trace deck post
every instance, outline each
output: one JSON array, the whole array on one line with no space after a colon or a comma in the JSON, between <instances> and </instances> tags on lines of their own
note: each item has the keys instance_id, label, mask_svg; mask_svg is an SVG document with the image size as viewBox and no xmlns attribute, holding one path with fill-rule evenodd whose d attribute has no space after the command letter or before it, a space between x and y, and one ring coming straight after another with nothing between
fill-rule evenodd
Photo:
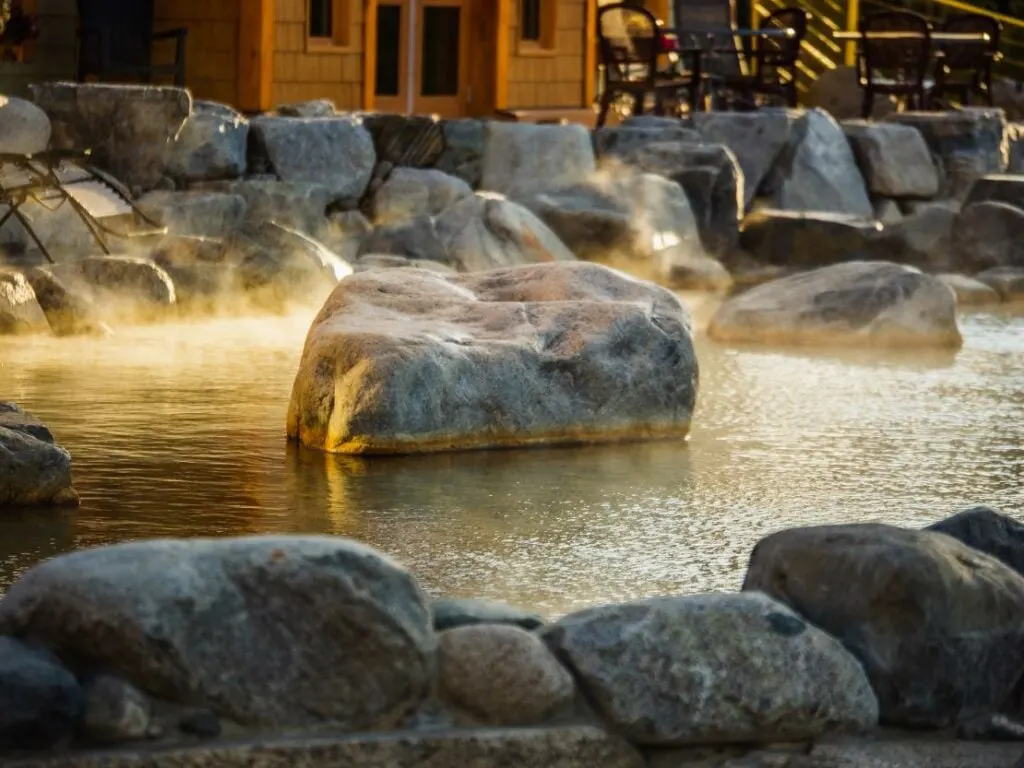
<instances>
[{"instance_id":1,"label":"deck post","mask_svg":"<svg viewBox=\"0 0 1024 768\"><path fill-rule=\"evenodd\" d=\"M378 19L378 0L364 0L363 51L363 84L362 105L364 110L373 111L375 107L377 55Z\"/></svg>"},{"instance_id":2,"label":"deck post","mask_svg":"<svg viewBox=\"0 0 1024 768\"><path fill-rule=\"evenodd\" d=\"M596 83L598 63L597 24L598 4L597 0L587 0L585 9L584 58L584 108L591 107L594 103L596 96Z\"/></svg>"},{"instance_id":3,"label":"deck post","mask_svg":"<svg viewBox=\"0 0 1024 768\"><path fill-rule=\"evenodd\" d=\"M494 110L508 109L508 85L510 58L511 27L513 7L512 0L495 0L497 11L495 30L496 37L495 46L495 59Z\"/></svg>"},{"instance_id":4,"label":"deck post","mask_svg":"<svg viewBox=\"0 0 1024 768\"><path fill-rule=\"evenodd\" d=\"M249 0L252 8L247 8L239 15L238 65L239 69L238 86L238 108L245 112L260 112L272 109L275 29L275 0Z\"/></svg>"},{"instance_id":5,"label":"deck post","mask_svg":"<svg viewBox=\"0 0 1024 768\"><path fill-rule=\"evenodd\" d=\"M856 32L859 27L859 10L860 4L859 0L848 0L846 26L847 31ZM856 66L856 43L852 41L846 43L844 58L844 62L845 66L850 67Z\"/></svg>"}]
</instances>

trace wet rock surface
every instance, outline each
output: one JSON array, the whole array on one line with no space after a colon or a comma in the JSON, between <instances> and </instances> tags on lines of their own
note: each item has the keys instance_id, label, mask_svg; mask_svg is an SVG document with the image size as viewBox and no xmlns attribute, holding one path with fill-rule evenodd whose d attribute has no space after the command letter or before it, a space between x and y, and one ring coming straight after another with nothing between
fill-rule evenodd
<instances>
[{"instance_id":1,"label":"wet rock surface","mask_svg":"<svg viewBox=\"0 0 1024 768\"><path fill-rule=\"evenodd\" d=\"M815 737L832 732L857 732L872 727L878 719L877 703L859 664L839 643L780 604L760 594L713 594L674 598L660 598L595 608L572 614L545 628L541 634L555 652L573 671L583 689L612 728L638 744L671 745L784 741Z\"/></svg>"},{"instance_id":2,"label":"wet rock surface","mask_svg":"<svg viewBox=\"0 0 1024 768\"><path fill-rule=\"evenodd\" d=\"M0 631L30 635L58 653L70 654L83 669L101 669L167 701L203 706L243 724L266 726L306 725L329 722L358 730L393 726L427 695L435 643L424 598L409 574L374 551L346 539L297 536L131 543L77 552L39 564L14 585L0 604Z\"/></svg>"},{"instance_id":3,"label":"wet rock surface","mask_svg":"<svg viewBox=\"0 0 1024 768\"><path fill-rule=\"evenodd\" d=\"M597 264L567 263L502 269L451 278L421 270L382 270L357 274L339 284L313 323L296 377L288 417L288 436L308 446L339 453L401 453L503 446L591 442L686 435L696 394L697 374L688 313L676 297L664 289L634 280ZM352 395L341 398L334 394L340 381ZM409 382L416 382L416 397L409 397Z\"/></svg>"},{"instance_id":4,"label":"wet rock surface","mask_svg":"<svg viewBox=\"0 0 1024 768\"><path fill-rule=\"evenodd\" d=\"M881 347L899 347L928 346L958 348L963 342L956 321L956 300L953 291L937 279L912 268L885 262L863 262L857 261L794 275L761 285L726 301L712 318L707 332L711 338L722 342L810 345L857 345Z\"/></svg>"},{"instance_id":5,"label":"wet rock surface","mask_svg":"<svg viewBox=\"0 0 1024 768\"><path fill-rule=\"evenodd\" d=\"M72 486L71 458L67 451L56 444L50 431L37 419L26 413L14 403L0 401L0 508L7 506L72 505L78 503L78 497Z\"/></svg>"}]
</instances>

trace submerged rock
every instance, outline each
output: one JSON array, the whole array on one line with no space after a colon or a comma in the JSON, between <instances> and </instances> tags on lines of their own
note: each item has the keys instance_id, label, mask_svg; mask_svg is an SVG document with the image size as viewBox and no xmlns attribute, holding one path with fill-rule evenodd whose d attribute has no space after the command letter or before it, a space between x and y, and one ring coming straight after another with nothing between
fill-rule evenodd
<instances>
[{"instance_id":1,"label":"submerged rock","mask_svg":"<svg viewBox=\"0 0 1024 768\"><path fill-rule=\"evenodd\" d=\"M864 666L880 703L882 723L896 726L942 728L981 714L1000 712L1024 670L1024 578L994 558L978 552L943 534L872 524L796 528L771 535L758 543L752 554L743 589L763 591L793 608L810 622L840 639Z\"/></svg>"},{"instance_id":2,"label":"submerged rock","mask_svg":"<svg viewBox=\"0 0 1024 768\"><path fill-rule=\"evenodd\" d=\"M543 624L543 619L537 614L509 605L492 601L467 598L446 598L435 600L431 605L431 610L434 617L434 627L438 631L479 624L502 624L518 626L527 630L534 630Z\"/></svg>"},{"instance_id":3,"label":"submerged rock","mask_svg":"<svg viewBox=\"0 0 1024 768\"><path fill-rule=\"evenodd\" d=\"M0 269L0 335L10 334L14 335L40 333L48 333L49 327L46 316L41 308L31 285L23 274L17 271Z\"/></svg>"},{"instance_id":4,"label":"submerged rock","mask_svg":"<svg viewBox=\"0 0 1024 768\"><path fill-rule=\"evenodd\" d=\"M354 275L339 285L314 321L305 345L288 412L288 436L310 447L341 453L396 453L561 443L581 443L686 435L698 388L689 314L676 296L663 289L591 263L561 263L495 270L475 275L448 277L423 270L378 270Z\"/></svg>"},{"instance_id":5,"label":"submerged rock","mask_svg":"<svg viewBox=\"0 0 1024 768\"><path fill-rule=\"evenodd\" d=\"M78 497L72 486L70 454L55 443L48 429L39 421L12 403L0 401L0 506L59 505L77 504Z\"/></svg>"},{"instance_id":6,"label":"submerged rock","mask_svg":"<svg viewBox=\"0 0 1024 768\"><path fill-rule=\"evenodd\" d=\"M75 676L61 665L58 659L46 650L29 646L14 638L0 636L0 751L48 749L70 742L84 709L84 696Z\"/></svg>"},{"instance_id":7,"label":"submerged rock","mask_svg":"<svg viewBox=\"0 0 1024 768\"><path fill-rule=\"evenodd\" d=\"M974 549L994 557L1020 574L1024 575L1024 524L989 507L980 506L967 509L937 523L928 526L927 530L947 535Z\"/></svg>"},{"instance_id":8,"label":"submerged rock","mask_svg":"<svg viewBox=\"0 0 1024 768\"><path fill-rule=\"evenodd\" d=\"M715 314L708 329L709 337L719 341L809 345L858 345L884 347L932 346L957 348L963 343L956 321L956 299L953 291L939 280L912 268L884 262L850 262L790 276L761 285L726 301Z\"/></svg>"},{"instance_id":9,"label":"submerged rock","mask_svg":"<svg viewBox=\"0 0 1024 768\"><path fill-rule=\"evenodd\" d=\"M759 594L709 594L684 597L667 597L588 609L568 616L544 629L543 636L561 659L570 666L585 693L612 728L636 743L647 745L681 745L791 741L814 738L828 733L865 731L877 722L878 706L861 666L837 641L777 602Z\"/></svg>"},{"instance_id":10,"label":"submerged rock","mask_svg":"<svg viewBox=\"0 0 1024 768\"><path fill-rule=\"evenodd\" d=\"M462 627L442 632L439 638L439 676L444 696L460 710L468 713L477 721L485 724L515 726L541 724L552 715L568 709L574 700L575 688L573 678L536 635L514 626L489 624Z\"/></svg>"},{"instance_id":11,"label":"submerged rock","mask_svg":"<svg viewBox=\"0 0 1024 768\"><path fill-rule=\"evenodd\" d=\"M354 730L392 727L428 694L435 642L424 597L411 576L384 556L352 541L337 537L270 536L233 539L146 541L79 551L38 564L13 585L0 605L0 631L30 636L87 669L103 669L164 700L208 708L242 724L266 726L306 725L329 721Z\"/></svg>"}]
</instances>

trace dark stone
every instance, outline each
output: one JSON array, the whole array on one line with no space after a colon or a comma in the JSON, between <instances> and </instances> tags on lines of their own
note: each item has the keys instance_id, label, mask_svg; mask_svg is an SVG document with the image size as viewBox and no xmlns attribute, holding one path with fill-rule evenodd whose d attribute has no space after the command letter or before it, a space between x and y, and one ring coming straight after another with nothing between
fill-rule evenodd
<instances>
[{"instance_id":1,"label":"dark stone","mask_svg":"<svg viewBox=\"0 0 1024 768\"><path fill-rule=\"evenodd\" d=\"M982 202L994 202L1005 203L1019 209L1024 209L1024 176L1008 174L990 174L978 178L971 187L964 202L964 206Z\"/></svg>"},{"instance_id":2,"label":"dark stone","mask_svg":"<svg viewBox=\"0 0 1024 768\"><path fill-rule=\"evenodd\" d=\"M43 442L52 444L55 442L51 431L38 419L25 411L13 402L0 401L0 427L21 432Z\"/></svg>"},{"instance_id":3,"label":"dark stone","mask_svg":"<svg viewBox=\"0 0 1024 768\"><path fill-rule=\"evenodd\" d=\"M765 264L808 269L861 259L871 252L871 242L881 229L876 222L853 216L820 212L802 212L762 209L747 216L743 222L739 240L740 248L759 262Z\"/></svg>"},{"instance_id":4,"label":"dark stone","mask_svg":"<svg viewBox=\"0 0 1024 768\"><path fill-rule=\"evenodd\" d=\"M0 507L44 504L61 505L78 503L78 497L72 487L71 474L71 458L67 451L55 444L52 434L44 425L14 404L0 401Z\"/></svg>"},{"instance_id":5,"label":"dark stone","mask_svg":"<svg viewBox=\"0 0 1024 768\"><path fill-rule=\"evenodd\" d=\"M442 126L444 141L444 148L436 162L437 169L462 179L474 189L478 189L481 182L483 153L484 149L484 129L482 121L474 119L444 120Z\"/></svg>"},{"instance_id":6,"label":"dark stone","mask_svg":"<svg viewBox=\"0 0 1024 768\"><path fill-rule=\"evenodd\" d=\"M907 530L885 525L864 524L811 527L782 531L760 541L754 549L743 589L765 592L838 639L862 662L878 697L882 724L904 727L946 728L979 716L1003 712L1024 672L1024 578L1006 565L947 536L929 531Z\"/></svg>"},{"instance_id":7,"label":"dark stone","mask_svg":"<svg viewBox=\"0 0 1024 768\"><path fill-rule=\"evenodd\" d=\"M361 241L358 252L358 258L371 254L386 254L402 256L411 259L435 261L441 263L449 263L447 252L438 235L433 218L428 216L420 216L406 222L376 228Z\"/></svg>"},{"instance_id":8,"label":"dark stone","mask_svg":"<svg viewBox=\"0 0 1024 768\"><path fill-rule=\"evenodd\" d=\"M976 279L994 289L1004 302L1015 302L1024 299L1024 267L995 267L975 275Z\"/></svg>"},{"instance_id":9,"label":"dark stone","mask_svg":"<svg viewBox=\"0 0 1024 768\"><path fill-rule=\"evenodd\" d=\"M431 608L434 619L434 627L437 632L458 627L479 624L506 624L518 626L527 630L533 630L542 626L544 622L540 615L509 605L491 601L467 598L445 598L432 601Z\"/></svg>"},{"instance_id":10,"label":"dark stone","mask_svg":"<svg viewBox=\"0 0 1024 768\"><path fill-rule=\"evenodd\" d=\"M193 113L187 119L171 147L167 172L177 183L184 184L199 181L233 179L243 176L246 170L249 123L240 113L225 105L213 102L195 101L193 107Z\"/></svg>"},{"instance_id":11,"label":"dark stone","mask_svg":"<svg viewBox=\"0 0 1024 768\"><path fill-rule=\"evenodd\" d=\"M374 113L363 116L364 124L372 136L378 162L387 162L397 167L405 166L419 168L434 168L445 149L444 123L429 116L382 113Z\"/></svg>"},{"instance_id":12,"label":"dark stone","mask_svg":"<svg viewBox=\"0 0 1024 768\"><path fill-rule=\"evenodd\" d=\"M952 244L954 223L957 217L956 211L943 206L929 206L894 223L887 225L873 237L867 256L913 266L931 273L955 271L956 267Z\"/></svg>"},{"instance_id":13,"label":"dark stone","mask_svg":"<svg viewBox=\"0 0 1024 768\"><path fill-rule=\"evenodd\" d=\"M679 122L663 125L647 125L633 121L622 125L598 128L594 133L594 142L595 154L599 157L612 157L627 158L634 152L643 147L653 143L676 142L701 143L703 139L700 132Z\"/></svg>"},{"instance_id":14,"label":"dark stone","mask_svg":"<svg viewBox=\"0 0 1024 768\"><path fill-rule=\"evenodd\" d=\"M955 259L959 269L968 273L974 273L997 267L1024 267L1024 210L1002 202L979 202L965 206L954 222L952 230L952 246Z\"/></svg>"},{"instance_id":15,"label":"dark stone","mask_svg":"<svg viewBox=\"0 0 1024 768\"><path fill-rule=\"evenodd\" d=\"M147 191L156 187L167 171L173 141L192 112L192 99L187 89L167 86L148 86L61 82L42 82L30 86L34 101L49 115L53 128L51 148L69 150L92 150L90 162L107 171L133 190Z\"/></svg>"},{"instance_id":16,"label":"dark stone","mask_svg":"<svg viewBox=\"0 0 1024 768\"><path fill-rule=\"evenodd\" d=\"M927 530L945 534L954 538L966 545L996 558L1019 573L1024 574L1024 524L989 507L979 506L964 510L946 519L927 527Z\"/></svg>"},{"instance_id":17,"label":"dark stone","mask_svg":"<svg viewBox=\"0 0 1024 768\"><path fill-rule=\"evenodd\" d=\"M957 738L969 741L1024 741L1024 724L1013 720L1003 715L983 715L961 723L956 730Z\"/></svg>"},{"instance_id":18,"label":"dark stone","mask_svg":"<svg viewBox=\"0 0 1024 768\"><path fill-rule=\"evenodd\" d=\"M222 729L220 720L216 714L209 710L199 710L185 715L179 720L178 727L184 733L206 739L213 739L219 737Z\"/></svg>"},{"instance_id":19,"label":"dark stone","mask_svg":"<svg viewBox=\"0 0 1024 768\"><path fill-rule=\"evenodd\" d=\"M24 750L49 749L69 740L84 710L84 695L74 675L62 666L57 658L44 649L31 647L11 637L0 637L0 750Z\"/></svg>"},{"instance_id":20,"label":"dark stone","mask_svg":"<svg viewBox=\"0 0 1024 768\"><path fill-rule=\"evenodd\" d=\"M85 709L79 730L85 740L93 743L110 744L146 739L151 732L151 705L147 697L133 686L118 678L105 675L96 675L84 683Z\"/></svg>"},{"instance_id":21,"label":"dark stone","mask_svg":"<svg viewBox=\"0 0 1024 768\"><path fill-rule=\"evenodd\" d=\"M767 616L767 620L772 629L777 633L787 637L799 635L807 630L807 624L796 616L779 613L772 613Z\"/></svg>"},{"instance_id":22,"label":"dark stone","mask_svg":"<svg viewBox=\"0 0 1024 768\"><path fill-rule=\"evenodd\" d=\"M98 309L93 301L85 292L75 290L67 285L46 267L26 269L23 274L31 286L55 336L84 335L105 335L110 331L99 319Z\"/></svg>"}]
</instances>

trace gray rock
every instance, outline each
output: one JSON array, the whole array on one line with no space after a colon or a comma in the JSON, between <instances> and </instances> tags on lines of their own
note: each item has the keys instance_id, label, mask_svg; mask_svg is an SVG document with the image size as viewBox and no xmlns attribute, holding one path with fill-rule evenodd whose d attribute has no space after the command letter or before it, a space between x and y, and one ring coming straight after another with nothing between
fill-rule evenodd
<instances>
[{"instance_id":1,"label":"gray rock","mask_svg":"<svg viewBox=\"0 0 1024 768\"><path fill-rule=\"evenodd\" d=\"M596 163L589 133L581 125L560 125L500 122L487 122L484 128L484 148L481 185L483 189L499 192L513 198L526 196L543 189L568 185L587 180L596 170Z\"/></svg>"},{"instance_id":2,"label":"gray rock","mask_svg":"<svg viewBox=\"0 0 1024 768\"><path fill-rule=\"evenodd\" d=\"M594 131L593 140L597 158L627 158L643 147L653 143L671 143L676 142L699 143L703 140L700 132L677 121L662 125L651 125L631 119L622 125L602 127Z\"/></svg>"},{"instance_id":3,"label":"gray rock","mask_svg":"<svg viewBox=\"0 0 1024 768\"><path fill-rule=\"evenodd\" d=\"M278 116L300 118L322 118L333 117L338 114L334 102L329 99L322 98L308 101L280 105L276 107L275 111Z\"/></svg>"},{"instance_id":4,"label":"gray rock","mask_svg":"<svg viewBox=\"0 0 1024 768\"><path fill-rule=\"evenodd\" d=\"M72 505L77 503L78 497L72 487L71 472L71 458L67 451L55 444L48 429L12 403L0 402L0 506Z\"/></svg>"},{"instance_id":5,"label":"gray rock","mask_svg":"<svg viewBox=\"0 0 1024 768\"><path fill-rule=\"evenodd\" d=\"M964 207L969 206L974 203L989 202L995 202L1004 203L1024 210L1024 176L1012 174L989 174L977 178L972 185L964 201Z\"/></svg>"},{"instance_id":6,"label":"gray rock","mask_svg":"<svg viewBox=\"0 0 1024 768\"><path fill-rule=\"evenodd\" d=\"M339 284L314 323L307 337L288 413L288 436L310 447L338 453L397 453L562 443L584 443L687 434L696 395L697 372L688 313L678 298L665 289L635 280L598 265L574 262L499 269L476 275L446 277L423 270L379 270L357 274ZM332 396L341 380L353 395L342 399Z\"/></svg>"},{"instance_id":7,"label":"gray rock","mask_svg":"<svg viewBox=\"0 0 1024 768\"><path fill-rule=\"evenodd\" d=\"M744 192L743 179L736 157L725 146L677 142L649 144L639 148L624 158L631 166L646 173L658 174L679 184L685 192L696 220L701 241L709 254L721 258L729 255L735 247L739 237L739 224L744 208Z\"/></svg>"},{"instance_id":8,"label":"gray rock","mask_svg":"<svg viewBox=\"0 0 1024 768\"><path fill-rule=\"evenodd\" d=\"M147 697L133 686L118 678L105 675L96 675L84 684L85 706L80 728L85 739L94 743L119 743L147 738L153 725L151 704Z\"/></svg>"},{"instance_id":9,"label":"gray rock","mask_svg":"<svg viewBox=\"0 0 1024 768\"><path fill-rule=\"evenodd\" d=\"M496 725L519 726L542 724L552 716L572 709L575 691L573 678L535 634L515 626L492 624L481 624L452 629L441 633L438 644L438 672L443 696L460 711L468 713L476 723Z\"/></svg>"},{"instance_id":10,"label":"gray rock","mask_svg":"<svg viewBox=\"0 0 1024 768\"><path fill-rule=\"evenodd\" d=\"M480 188L484 145L484 122L474 119L442 120L444 148L436 163L436 169L462 179L474 189Z\"/></svg>"},{"instance_id":11,"label":"gray rock","mask_svg":"<svg viewBox=\"0 0 1024 768\"><path fill-rule=\"evenodd\" d=\"M966 509L948 518L928 526L927 530L951 536L967 546L994 557L1020 574L1024 575L1024 524L989 507L979 506Z\"/></svg>"},{"instance_id":12,"label":"gray rock","mask_svg":"<svg viewBox=\"0 0 1024 768\"><path fill-rule=\"evenodd\" d=\"M843 122L842 127L850 143L870 193L893 198L932 198L939 194L941 188L939 174L922 134L915 127L893 123L852 120Z\"/></svg>"},{"instance_id":13,"label":"gray rock","mask_svg":"<svg viewBox=\"0 0 1024 768\"><path fill-rule=\"evenodd\" d=\"M45 315L51 330L57 336L86 335L106 335L110 331L99 318L99 311L87 292L73 290L66 285L49 268L33 268L24 271L25 278L32 288L38 303Z\"/></svg>"},{"instance_id":14,"label":"gray rock","mask_svg":"<svg viewBox=\"0 0 1024 768\"><path fill-rule=\"evenodd\" d=\"M434 629L439 631L480 624L501 624L517 626L527 630L533 630L543 625L543 620L538 614L505 604L491 601L467 598L447 598L434 600L431 605L431 610L434 617Z\"/></svg>"},{"instance_id":15,"label":"gray rock","mask_svg":"<svg viewBox=\"0 0 1024 768\"><path fill-rule=\"evenodd\" d=\"M0 626L5 631L30 635L59 653L74 656L83 666L103 669L156 696L172 702L208 707L218 714L248 725L283 726L331 722L353 730L389 728L424 699L429 689L435 641L423 596L410 574L373 550L341 537L272 536L231 539L146 541L79 551L38 564L13 585L0 605Z\"/></svg>"},{"instance_id":16,"label":"gray rock","mask_svg":"<svg viewBox=\"0 0 1024 768\"><path fill-rule=\"evenodd\" d=\"M242 291L238 265L238 254L232 250L232 239L226 242L200 237L167 236L161 239L150 255L151 260L170 277L174 285L176 303L188 310L195 311L225 309L224 303L232 295Z\"/></svg>"},{"instance_id":17,"label":"gray rock","mask_svg":"<svg viewBox=\"0 0 1024 768\"><path fill-rule=\"evenodd\" d=\"M319 234L318 238L326 247L348 263L353 264L357 259L361 243L373 230L373 226L364 214L357 210L349 211L334 211L327 216L326 225Z\"/></svg>"},{"instance_id":18,"label":"gray rock","mask_svg":"<svg viewBox=\"0 0 1024 768\"><path fill-rule=\"evenodd\" d=\"M167 228L170 234L175 235L221 238L228 236L242 224L247 215L247 203L241 195L211 191L198 190L184 192L158 191L150 192L138 200L136 204L145 214Z\"/></svg>"},{"instance_id":19,"label":"gray rock","mask_svg":"<svg viewBox=\"0 0 1024 768\"><path fill-rule=\"evenodd\" d=\"M196 101L193 105L193 112L185 121L170 150L167 172L171 177L182 183L239 178L245 174L249 123L240 113L225 105L212 102Z\"/></svg>"},{"instance_id":20,"label":"gray rock","mask_svg":"<svg viewBox=\"0 0 1024 768\"><path fill-rule=\"evenodd\" d=\"M373 269L418 268L436 272L442 274L456 274L455 270L448 266L439 262L421 259L414 259L388 254L371 254L364 255L358 259L353 267L353 272L361 272Z\"/></svg>"},{"instance_id":21,"label":"gray rock","mask_svg":"<svg viewBox=\"0 0 1024 768\"><path fill-rule=\"evenodd\" d=\"M1006 127L1005 115L999 109L969 108L936 112L901 112L887 116L885 120L918 128L932 153L940 162L943 173L942 195L960 199L964 197L976 179L987 174L1000 173L1004 165L1004 143Z\"/></svg>"},{"instance_id":22,"label":"gray rock","mask_svg":"<svg viewBox=\"0 0 1024 768\"><path fill-rule=\"evenodd\" d=\"M39 304L31 285L22 273L17 271L0 269L0 335L46 333L50 330L46 316Z\"/></svg>"},{"instance_id":23,"label":"gray rock","mask_svg":"<svg viewBox=\"0 0 1024 768\"><path fill-rule=\"evenodd\" d=\"M265 154L274 173L283 181L319 185L326 189L332 200L357 200L363 195L371 178L376 159L372 138L362 123L347 117L311 118L260 117L250 121L250 128L256 147Z\"/></svg>"},{"instance_id":24,"label":"gray rock","mask_svg":"<svg viewBox=\"0 0 1024 768\"><path fill-rule=\"evenodd\" d=\"M94 291L94 298L99 298L98 305L121 304L132 313L137 310L143 313L164 310L177 302L173 283L169 275L148 259L128 256L97 256L84 259L72 265L80 276Z\"/></svg>"},{"instance_id":25,"label":"gray rock","mask_svg":"<svg viewBox=\"0 0 1024 768\"><path fill-rule=\"evenodd\" d=\"M997 267L980 272L974 278L996 290L1003 302L1015 302L1024 300L1024 267Z\"/></svg>"},{"instance_id":26,"label":"gray rock","mask_svg":"<svg viewBox=\"0 0 1024 768\"><path fill-rule=\"evenodd\" d=\"M873 217L873 209L867 194L865 183L847 139L840 125L829 115L818 108L807 111L793 122L788 142L780 154L765 183L776 208L786 210L832 212L869 218Z\"/></svg>"},{"instance_id":27,"label":"gray rock","mask_svg":"<svg viewBox=\"0 0 1024 768\"><path fill-rule=\"evenodd\" d=\"M967 272L974 273L997 267L1024 267L1024 240L1020 237L1024 229L1024 210L1001 202L981 202L966 205L954 221L952 232L952 246L957 266Z\"/></svg>"},{"instance_id":28,"label":"gray rock","mask_svg":"<svg viewBox=\"0 0 1024 768\"><path fill-rule=\"evenodd\" d=\"M714 315L708 328L708 337L722 342L891 347L930 347L959 348L963 341L956 322L956 300L953 291L937 279L912 268L881 261L873 262L855 261L786 277L754 288L725 302Z\"/></svg>"},{"instance_id":29,"label":"gray rock","mask_svg":"<svg viewBox=\"0 0 1024 768\"><path fill-rule=\"evenodd\" d=\"M31 647L11 637L0 637L0 751L48 749L69 742L83 710L83 695L76 679L53 655L43 649Z\"/></svg>"},{"instance_id":30,"label":"gray rock","mask_svg":"<svg viewBox=\"0 0 1024 768\"><path fill-rule=\"evenodd\" d=\"M886 226L873 236L870 251L874 257L898 263L917 267L931 273L954 270L957 265L953 250L953 227L958 213L945 207L933 206L907 216L895 223Z\"/></svg>"},{"instance_id":31,"label":"gray rock","mask_svg":"<svg viewBox=\"0 0 1024 768\"><path fill-rule=\"evenodd\" d=\"M1020 756L1022 746L1011 743L980 743L944 738L934 738L930 733L924 738L901 734L877 739L848 740L817 744L811 747L809 756L791 764L795 768L901 768L912 766L932 768L993 768L997 766L1012 766Z\"/></svg>"},{"instance_id":32,"label":"gray rock","mask_svg":"<svg viewBox=\"0 0 1024 768\"><path fill-rule=\"evenodd\" d=\"M946 273L936 277L953 290L956 296L958 306L976 306L998 304L1001 300L999 293L991 287L977 280L963 275Z\"/></svg>"},{"instance_id":33,"label":"gray rock","mask_svg":"<svg viewBox=\"0 0 1024 768\"><path fill-rule=\"evenodd\" d=\"M372 136L378 163L387 163L396 167L430 168L436 166L445 148L445 138L444 123L430 115L407 115L388 113L371 113L363 117L364 124Z\"/></svg>"},{"instance_id":34,"label":"gray rock","mask_svg":"<svg viewBox=\"0 0 1024 768\"><path fill-rule=\"evenodd\" d=\"M90 161L111 174L132 189L149 190L155 188L166 173L172 144L192 110L192 101L188 89L167 86L147 86L60 82L44 82L30 85L33 99L49 116L53 128L51 146L56 149L92 149Z\"/></svg>"},{"instance_id":35,"label":"gray rock","mask_svg":"<svg viewBox=\"0 0 1024 768\"><path fill-rule=\"evenodd\" d=\"M246 204L246 222L257 226L268 221L298 230L313 237L319 237L328 225L327 209L332 201L332 195L328 188L319 184L255 180L246 180L210 185L209 189L242 196Z\"/></svg>"},{"instance_id":36,"label":"gray rock","mask_svg":"<svg viewBox=\"0 0 1024 768\"><path fill-rule=\"evenodd\" d=\"M760 187L783 149L788 144L795 114L783 109L766 108L753 112L698 112L691 117L704 140L710 143L724 145L736 158L742 174L745 207L749 208Z\"/></svg>"},{"instance_id":37,"label":"gray rock","mask_svg":"<svg viewBox=\"0 0 1024 768\"><path fill-rule=\"evenodd\" d=\"M357 263L367 256L376 256L389 255L419 262L431 261L448 266L457 266L449 263L448 253L438 234L435 220L428 216L420 216L409 221L376 228L361 241L357 253Z\"/></svg>"},{"instance_id":38,"label":"gray rock","mask_svg":"<svg viewBox=\"0 0 1024 768\"><path fill-rule=\"evenodd\" d=\"M1017 122L1007 124L1008 159L1006 170L1008 173L1017 174L1024 173L1024 123Z\"/></svg>"},{"instance_id":39,"label":"gray rock","mask_svg":"<svg viewBox=\"0 0 1024 768\"><path fill-rule=\"evenodd\" d=\"M183 766L216 766L220 768L245 768L256 765L266 768L291 768L295 766L358 766L362 768L447 768L452 765L484 768L646 768L645 759L622 738L590 725L572 725L558 728L488 728L409 731L386 735L376 734L264 737L243 741L219 742L201 746L180 746L158 750L146 749L132 750L126 749L72 758L75 768L137 768L141 763L150 768L179 768ZM10 761L4 768L43 768L36 759Z\"/></svg>"},{"instance_id":40,"label":"gray rock","mask_svg":"<svg viewBox=\"0 0 1024 768\"><path fill-rule=\"evenodd\" d=\"M920 213L923 211L938 208L952 211L956 213L960 212L963 208L961 201L955 199L945 198L946 199L926 200L902 199L898 201L901 211L905 217Z\"/></svg>"},{"instance_id":41,"label":"gray rock","mask_svg":"<svg viewBox=\"0 0 1024 768\"><path fill-rule=\"evenodd\" d=\"M995 559L970 548L946 535L873 524L800 528L783 531L763 539L755 546L743 589L763 591L793 608L809 621L841 640L864 666L879 701L882 724L910 727L944 728L975 716L1000 712L1024 669L1024 630L1020 619L1024 605L1024 578Z\"/></svg>"},{"instance_id":42,"label":"gray rock","mask_svg":"<svg viewBox=\"0 0 1024 768\"><path fill-rule=\"evenodd\" d=\"M28 155L40 152L47 148L51 134L51 123L45 112L32 102L12 96L0 96L0 153Z\"/></svg>"},{"instance_id":43,"label":"gray rock","mask_svg":"<svg viewBox=\"0 0 1024 768\"><path fill-rule=\"evenodd\" d=\"M838 642L777 602L759 594L710 594L684 597L667 597L589 609L570 615L544 629L542 635L560 658L572 668L580 686L612 728L635 743L647 745L675 745L788 741L816 738L828 733L864 731L877 723L878 705L860 665Z\"/></svg>"},{"instance_id":44,"label":"gray rock","mask_svg":"<svg viewBox=\"0 0 1024 768\"><path fill-rule=\"evenodd\" d=\"M895 224L902 220L903 214L897 201L889 198L879 198L874 203L875 219L879 221L884 225Z\"/></svg>"},{"instance_id":45,"label":"gray rock","mask_svg":"<svg viewBox=\"0 0 1024 768\"><path fill-rule=\"evenodd\" d=\"M870 255L872 242L881 229L873 219L831 213L801 212L762 209L750 214L744 219L740 240L741 249L761 263L796 268L815 268L864 258Z\"/></svg>"},{"instance_id":46,"label":"gray rock","mask_svg":"<svg viewBox=\"0 0 1024 768\"><path fill-rule=\"evenodd\" d=\"M437 170L398 167L394 170L375 194L373 200L374 221L379 225L395 223L423 215L433 216L439 214L457 202L473 195L472 189L462 180Z\"/></svg>"}]
</instances>

